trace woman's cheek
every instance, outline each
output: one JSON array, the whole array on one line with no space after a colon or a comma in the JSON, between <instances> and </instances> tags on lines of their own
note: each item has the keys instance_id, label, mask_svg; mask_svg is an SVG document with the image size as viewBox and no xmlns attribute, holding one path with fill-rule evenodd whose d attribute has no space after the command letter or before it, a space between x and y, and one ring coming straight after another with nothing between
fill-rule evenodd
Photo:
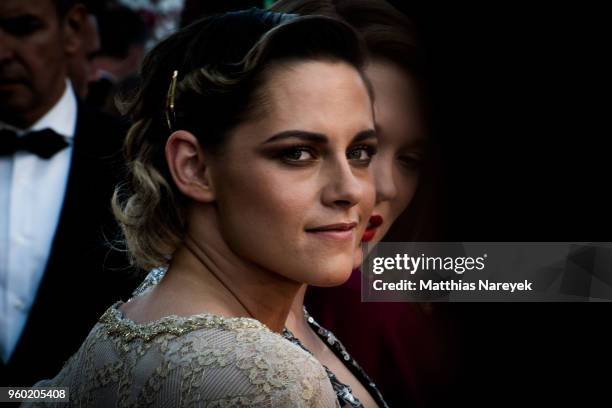
<instances>
[{"instance_id":1,"label":"woman's cheek","mask_svg":"<svg viewBox=\"0 0 612 408\"><path fill-rule=\"evenodd\" d=\"M397 190L397 195L391 202L391 207L393 211L393 221L407 208L414 197L419 181L419 176L417 171L412 171L404 169L396 168L394 172L394 180Z\"/></svg>"}]
</instances>

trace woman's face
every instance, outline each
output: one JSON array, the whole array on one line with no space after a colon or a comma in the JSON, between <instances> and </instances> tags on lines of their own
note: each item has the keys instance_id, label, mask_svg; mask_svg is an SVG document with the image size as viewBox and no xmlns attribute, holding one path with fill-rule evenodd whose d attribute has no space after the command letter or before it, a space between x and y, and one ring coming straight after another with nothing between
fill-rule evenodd
<instances>
[{"instance_id":1,"label":"woman's face","mask_svg":"<svg viewBox=\"0 0 612 408\"><path fill-rule=\"evenodd\" d=\"M265 85L265 113L258 118L241 124L230 134L221 154L213 159L209 167L221 233L229 248L242 259L298 282L322 286L336 285L344 282L361 260L360 242L375 202L374 183L370 163L377 146L371 101L359 73L350 65L340 62L309 61L283 64L272 68Z\"/></svg>"},{"instance_id":2,"label":"woman's face","mask_svg":"<svg viewBox=\"0 0 612 408\"><path fill-rule=\"evenodd\" d=\"M366 69L366 73L374 88L376 124L379 141L378 153L372 161L372 168L375 174L376 204L362 241L371 243L370 248L380 241L391 225L407 207L414 195L419 179L419 168L423 153L423 136L418 109L416 93L412 78L398 66L390 62L375 59Z\"/></svg>"}]
</instances>

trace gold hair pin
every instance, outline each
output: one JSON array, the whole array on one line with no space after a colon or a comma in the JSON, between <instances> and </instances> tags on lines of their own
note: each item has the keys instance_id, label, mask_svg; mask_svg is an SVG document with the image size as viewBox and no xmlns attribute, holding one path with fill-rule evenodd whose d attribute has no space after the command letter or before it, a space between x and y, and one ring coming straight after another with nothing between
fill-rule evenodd
<instances>
[{"instance_id":1,"label":"gold hair pin","mask_svg":"<svg viewBox=\"0 0 612 408\"><path fill-rule=\"evenodd\" d=\"M176 121L175 106L175 99L176 87L177 83L178 71L174 69L172 77L168 91L166 101L166 118L168 126L170 131L173 131L173 127Z\"/></svg>"}]
</instances>

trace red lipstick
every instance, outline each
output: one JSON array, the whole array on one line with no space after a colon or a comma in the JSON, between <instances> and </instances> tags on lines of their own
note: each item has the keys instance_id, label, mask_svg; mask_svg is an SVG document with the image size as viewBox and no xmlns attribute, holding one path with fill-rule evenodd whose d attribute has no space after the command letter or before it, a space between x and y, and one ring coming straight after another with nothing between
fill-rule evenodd
<instances>
[{"instance_id":1,"label":"red lipstick","mask_svg":"<svg viewBox=\"0 0 612 408\"><path fill-rule=\"evenodd\" d=\"M369 220L368 225L362 237L362 242L370 242L374 237L376 233L379 226L383 224L383 217L379 215L372 215Z\"/></svg>"}]
</instances>

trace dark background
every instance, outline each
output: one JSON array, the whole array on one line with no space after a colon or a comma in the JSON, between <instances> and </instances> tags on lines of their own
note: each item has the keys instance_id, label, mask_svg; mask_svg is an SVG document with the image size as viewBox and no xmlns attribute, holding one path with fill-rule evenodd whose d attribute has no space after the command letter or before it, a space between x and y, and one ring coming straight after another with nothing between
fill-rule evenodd
<instances>
[{"instance_id":1,"label":"dark background","mask_svg":"<svg viewBox=\"0 0 612 408\"><path fill-rule=\"evenodd\" d=\"M603 87L604 71L603 62L610 47L605 41L603 10L581 6L537 5L513 2L505 5L464 4L451 6L442 3L418 2L422 5L391 1L416 21L425 50L431 100L433 105L432 134L442 145L447 206L443 207L447 216L446 237L450 240L533 241L610 241L612 223L609 175L612 175L612 163L609 158L609 127L603 127L604 97Z\"/></svg>"},{"instance_id":2,"label":"dark background","mask_svg":"<svg viewBox=\"0 0 612 408\"><path fill-rule=\"evenodd\" d=\"M603 62L610 50L608 25L602 8L584 3L507 2L499 4L390 1L416 21L425 50L432 114L432 136L441 148L443 241L612 241L612 199L610 195L612 168L609 125L603 121L610 106L608 94L604 92L604 79L611 71L604 68ZM612 364L612 331L610 327L612 307L608 304L456 303L440 307L456 325L455 347L458 360L451 387L440 388L438 402L501 405L512 403L530 405L534 403L588 406L597 398L608 398L606 384Z\"/></svg>"}]
</instances>

